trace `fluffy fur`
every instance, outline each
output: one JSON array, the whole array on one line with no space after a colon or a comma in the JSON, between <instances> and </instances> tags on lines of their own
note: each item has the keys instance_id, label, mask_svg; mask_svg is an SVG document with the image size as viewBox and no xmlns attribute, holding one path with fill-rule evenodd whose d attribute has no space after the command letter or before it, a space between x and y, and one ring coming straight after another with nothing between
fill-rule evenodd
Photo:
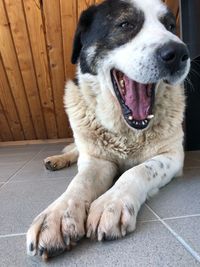
<instances>
[{"instance_id":1,"label":"fluffy fur","mask_svg":"<svg viewBox=\"0 0 200 267\"><path fill-rule=\"evenodd\" d=\"M122 237L135 230L138 211L147 198L156 192L174 177L182 173L184 156L183 147L183 133L182 126L185 104L184 88L180 85L188 73L190 63L189 59L185 63L184 67L171 74L159 67L155 58L155 51L165 43L171 41L182 44L181 40L168 30L161 22L168 10L159 0L149 0L141 1L137 0L115 1L122 9L121 14L119 9L114 15L121 18L127 15L127 5L132 5L134 14L138 15L141 30L134 36L135 32L131 35L131 39L122 44L120 35L120 43L115 47L112 34L113 31L107 33L113 46L105 49L98 37L98 31L87 30L87 27L97 27L98 23L91 26L98 13L103 14L112 6L114 0L107 0L104 5L93 7L84 13L80 21L76 35L73 57L74 62L78 61L77 73L78 85L71 81L66 84L64 102L74 135L75 143L66 149L63 155L46 158L45 163L47 168L53 170L65 167L78 160L78 173L64 193L35 219L27 234L27 249L29 256L38 253L45 258L55 256L63 252L85 235L91 238L96 238L100 241L104 239L108 240ZM120 105L114 92L109 71L114 67L120 69L133 79L141 83L157 81L154 108L154 117L145 130L137 130L132 128L125 122ZM112 19L106 26L114 28ZM170 80L171 85L164 82L165 78ZM113 180L118 177L117 181L113 186ZM94 34L92 39L90 34Z\"/></svg>"}]
</instances>

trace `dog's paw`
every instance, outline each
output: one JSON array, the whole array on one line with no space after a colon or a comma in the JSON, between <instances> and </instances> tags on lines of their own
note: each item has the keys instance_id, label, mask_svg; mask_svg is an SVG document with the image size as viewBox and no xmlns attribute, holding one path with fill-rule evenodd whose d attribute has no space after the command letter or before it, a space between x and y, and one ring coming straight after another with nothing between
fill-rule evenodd
<instances>
[{"instance_id":1,"label":"dog's paw","mask_svg":"<svg viewBox=\"0 0 200 267\"><path fill-rule=\"evenodd\" d=\"M47 169L51 171L55 171L63 168L68 167L72 164L71 163L70 158L68 161L65 155L59 155L55 156L47 157L48 158L44 159L44 163L46 168Z\"/></svg>"},{"instance_id":2,"label":"dog's paw","mask_svg":"<svg viewBox=\"0 0 200 267\"><path fill-rule=\"evenodd\" d=\"M56 256L62 253L66 250L68 250L79 240L85 235L85 224L87 209L87 205L79 201L70 200L68 201L56 202L50 206L39 215L35 219L29 229L27 233L27 251L28 255L33 256L39 254L45 260L48 258Z\"/></svg>"},{"instance_id":3,"label":"dog's paw","mask_svg":"<svg viewBox=\"0 0 200 267\"><path fill-rule=\"evenodd\" d=\"M114 198L109 194L106 193L92 203L90 208L88 217L87 222L87 238L96 238L100 241L105 240L111 240L120 238L125 236L126 234L134 231L136 226L136 219L137 213L133 203L124 198Z\"/></svg>"}]
</instances>

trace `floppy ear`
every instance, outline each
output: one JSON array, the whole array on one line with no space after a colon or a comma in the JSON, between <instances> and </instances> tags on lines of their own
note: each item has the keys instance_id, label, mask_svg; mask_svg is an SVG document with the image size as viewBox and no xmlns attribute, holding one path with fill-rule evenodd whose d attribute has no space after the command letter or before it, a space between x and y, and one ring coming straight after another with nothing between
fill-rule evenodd
<instances>
[{"instance_id":1,"label":"floppy ear","mask_svg":"<svg viewBox=\"0 0 200 267\"><path fill-rule=\"evenodd\" d=\"M71 59L72 64L76 64L80 55L81 50L83 45L82 41L82 37L84 33L88 30L92 22L97 9L97 7L93 5L94 6L90 6L87 10L83 11L80 17L76 31L74 39L72 56Z\"/></svg>"}]
</instances>

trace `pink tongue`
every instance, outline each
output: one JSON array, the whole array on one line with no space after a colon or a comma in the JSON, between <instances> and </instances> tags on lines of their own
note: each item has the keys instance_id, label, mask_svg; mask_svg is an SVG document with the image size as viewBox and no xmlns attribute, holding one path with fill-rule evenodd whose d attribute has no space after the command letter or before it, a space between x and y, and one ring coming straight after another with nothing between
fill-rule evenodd
<instances>
[{"instance_id":1,"label":"pink tongue","mask_svg":"<svg viewBox=\"0 0 200 267\"><path fill-rule=\"evenodd\" d=\"M125 101L126 104L132 112L132 115L135 120L143 120L147 118L149 109L150 108L151 98L149 97L148 96L146 91L147 85L138 83L130 79L126 76L124 75L123 80L124 78L126 90Z\"/></svg>"}]
</instances>

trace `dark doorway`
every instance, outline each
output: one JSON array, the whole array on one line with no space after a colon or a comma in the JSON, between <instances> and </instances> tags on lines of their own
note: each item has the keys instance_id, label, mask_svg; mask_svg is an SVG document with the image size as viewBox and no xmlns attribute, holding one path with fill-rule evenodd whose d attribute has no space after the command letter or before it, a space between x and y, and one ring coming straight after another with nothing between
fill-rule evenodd
<instances>
[{"instance_id":1,"label":"dark doorway","mask_svg":"<svg viewBox=\"0 0 200 267\"><path fill-rule=\"evenodd\" d=\"M181 22L181 30L183 41L188 45L190 52L192 60L192 64L190 74L186 83L187 104L186 115L186 150L200 150L200 0L180 0Z\"/></svg>"},{"instance_id":2,"label":"dark doorway","mask_svg":"<svg viewBox=\"0 0 200 267\"><path fill-rule=\"evenodd\" d=\"M192 61L190 75L189 73L188 80L186 83L187 106L186 111L186 150L200 150L200 56Z\"/></svg>"}]
</instances>

